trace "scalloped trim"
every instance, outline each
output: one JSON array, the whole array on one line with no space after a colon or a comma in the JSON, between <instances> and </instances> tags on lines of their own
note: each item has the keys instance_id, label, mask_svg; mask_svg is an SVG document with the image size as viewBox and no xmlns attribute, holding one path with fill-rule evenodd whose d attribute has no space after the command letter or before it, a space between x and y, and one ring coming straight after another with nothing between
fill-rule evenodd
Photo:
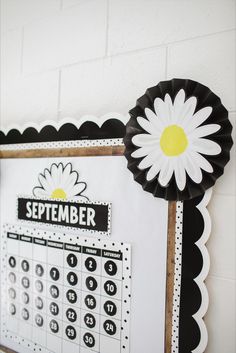
<instances>
[{"instance_id":1,"label":"scalloped trim","mask_svg":"<svg viewBox=\"0 0 236 353\"><path fill-rule=\"evenodd\" d=\"M126 125L129 119L129 115L125 115L118 113L114 112L114 113L111 112L104 115L100 117L96 117L95 115L85 115L80 118L77 120L74 118L67 117L60 120L59 121L47 120L40 123L30 122L23 124L25 125L11 124L6 128L2 127L0 129L6 136L11 130L18 130L22 135L26 129L29 128L35 128L38 132L38 133L46 126L52 126L58 131L63 125L68 123L72 124L79 129L83 123L88 122L92 122L96 124L97 126L101 128L101 127L107 120L112 119L116 119L120 121L125 125Z\"/></svg>"},{"instance_id":2,"label":"scalloped trim","mask_svg":"<svg viewBox=\"0 0 236 353\"><path fill-rule=\"evenodd\" d=\"M196 207L200 212L204 220L204 228L203 233L200 239L195 243L199 249L202 255L203 259L203 265L202 269L200 273L194 280L197 284L199 288L201 293L202 299L201 305L199 309L193 316L200 330L200 340L199 345L191 353L204 353L207 346L208 340L208 334L206 326L204 321L204 317L208 309L209 301L209 297L207 288L205 284L205 280L209 272L210 264L210 257L206 246L206 242L208 241L211 231L211 220L209 212L207 208L212 195L212 188L207 190L202 200Z\"/></svg>"}]
</instances>

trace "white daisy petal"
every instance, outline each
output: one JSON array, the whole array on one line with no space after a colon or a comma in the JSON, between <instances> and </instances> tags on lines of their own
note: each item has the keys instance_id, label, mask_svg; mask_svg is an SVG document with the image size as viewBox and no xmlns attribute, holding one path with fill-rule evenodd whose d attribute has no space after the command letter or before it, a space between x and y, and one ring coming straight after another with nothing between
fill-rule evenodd
<instances>
[{"instance_id":1,"label":"white daisy petal","mask_svg":"<svg viewBox=\"0 0 236 353\"><path fill-rule=\"evenodd\" d=\"M153 162L157 162L161 154L161 152L159 148L157 148L149 153L140 163L138 167L141 169L145 169L149 167L155 163Z\"/></svg>"},{"instance_id":2,"label":"white daisy petal","mask_svg":"<svg viewBox=\"0 0 236 353\"><path fill-rule=\"evenodd\" d=\"M200 126L198 127L189 134L189 139L194 138L198 138L207 136L212 134L216 132L221 128L220 125L216 124L205 124L207 125Z\"/></svg>"},{"instance_id":3,"label":"white daisy petal","mask_svg":"<svg viewBox=\"0 0 236 353\"><path fill-rule=\"evenodd\" d=\"M145 146L138 149L134 151L131 155L133 158L140 158L145 156L152 152L155 148L156 150L156 146L152 146L154 145L150 146Z\"/></svg>"},{"instance_id":4,"label":"white daisy petal","mask_svg":"<svg viewBox=\"0 0 236 353\"><path fill-rule=\"evenodd\" d=\"M49 170L47 169L46 169L44 174L45 178L46 179L49 186L50 191L53 191L55 188L53 179Z\"/></svg>"},{"instance_id":5,"label":"white daisy petal","mask_svg":"<svg viewBox=\"0 0 236 353\"><path fill-rule=\"evenodd\" d=\"M135 135L132 139L133 144L137 146L142 147L146 145L153 145L157 144L159 140L157 136L152 135L148 134L137 134L139 135Z\"/></svg>"},{"instance_id":6,"label":"white daisy petal","mask_svg":"<svg viewBox=\"0 0 236 353\"><path fill-rule=\"evenodd\" d=\"M169 94L167 94L166 93L165 98L164 100L166 105L167 105L169 120L169 122L171 122L173 117L173 112L174 108L173 107L173 103Z\"/></svg>"},{"instance_id":7,"label":"white daisy petal","mask_svg":"<svg viewBox=\"0 0 236 353\"><path fill-rule=\"evenodd\" d=\"M211 114L213 109L209 106L204 108L203 108L196 112L193 116L191 120L190 120L188 125L186 125L186 131L187 133L192 131L197 127L201 125Z\"/></svg>"},{"instance_id":8,"label":"white daisy petal","mask_svg":"<svg viewBox=\"0 0 236 353\"><path fill-rule=\"evenodd\" d=\"M184 89L180 89L175 98L174 102L174 106L183 106L183 105L185 101L185 93Z\"/></svg>"},{"instance_id":9,"label":"white daisy petal","mask_svg":"<svg viewBox=\"0 0 236 353\"><path fill-rule=\"evenodd\" d=\"M167 157L163 165L162 166L158 179L159 183L163 186L167 186L173 174L173 165L172 161L168 158Z\"/></svg>"},{"instance_id":10,"label":"white daisy petal","mask_svg":"<svg viewBox=\"0 0 236 353\"><path fill-rule=\"evenodd\" d=\"M147 181L150 181L155 178L160 171L162 167L164 159L165 158L161 157L160 158L157 163L156 161L149 170L146 177Z\"/></svg>"},{"instance_id":11,"label":"white daisy petal","mask_svg":"<svg viewBox=\"0 0 236 353\"><path fill-rule=\"evenodd\" d=\"M186 173L184 165L182 159L180 158L175 164L174 172L177 186L180 191L183 191L186 185Z\"/></svg>"},{"instance_id":12,"label":"white daisy petal","mask_svg":"<svg viewBox=\"0 0 236 353\"><path fill-rule=\"evenodd\" d=\"M205 158L200 154L196 152L192 151L190 154L190 158L194 160L199 167L209 173L212 173L213 171L213 169L212 165L208 162L206 158Z\"/></svg>"},{"instance_id":13,"label":"white daisy petal","mask_svg":"<svg viewBox=\"0 0 236 353\"><path fill-rule=\"evenodd\" d=\"M71 163L68 163L64 169L63 172L61 181L61 185L65 185L68 179L70 174L72 171L72 167Z\"/></svg>"},{"instance_id":14,"label":"white daisy petal","mask_svg":"<svg viewBox=\"0 0 236 353\"><path fill-rule=\"evenodd\" d=\"M41 174L40 173L38 179L43 188L47 193L47 194L51 194L52 189L53 190L45 177Z\"/></svg>"},{"instance_id":15,"label":"white daisy petal","mask_svg":"<svg viewBox=\"0 0 236 353\"><path fill-rule=\"evenodd\" d=\"M39 198L41 197L48 198L52 195L51 194L47 192L47 191L42 188L38 187L35 187L33 190L33 192L34 196Z\"/></svg>"},{"instance_id":16,"label":"white daisy petal","mask_svg":"<svg viewBox=\"0 0 236 353\"><path fill-rule=\"evenodd\" d=\"M53 164L51 167L51 172L52 178L54 182L54 187L57 188L58 188L58 168L56 164Z\"/></svg>"},{"instance_id":17,"label":"white daisy petal","mask_svg":"<svg viewBox=\"0 0 236 353\"><path fill-rule=\"evenodd\" d=\"M148 120L141 117L138 117L137 120L139 125L146 131L150 134L156 135L160 134L160 129L156 127L156 125L152 123L151 124Z\"/></svg>"},{"instance_id":18,"label":"white daisy petal","mask_svg":"<svg viewBox=\"0 0 236 353\"><path fill-rule=\"evenodd\" d=\"M198 138L191 143L191 147L195 150L194 151L198 152L202 154L209 155L217 155L221 153L221 149L220 145L213 141L206 139L202 138Z\"/></svg>"},{"instance_id":19,"label":"white daisy petal","mask_svg":"<svg viewBox=\"0 0 236 353\"><path fill-rule=\"evenodd\" d=\"M145 108L145 114L150 123L151 123L156 126L157 129L160 130L164 127L164 126L163 122L159 119L158 118L156 114L150 109L149 108Z\"/></svg>"},{"instance_id":20,"label":"white daisy petal","mask_svg":"<svg viewBox=\"0 0 236 353\"><path fill-rule=\"evenodd\" d=\"M77 184L76 184L69 190L67 194L67 198L68 198L78 195L85 190L86 186L86 184L82 182L81 182Z\"/></svg>"},{"instance_id":21,"label":"white daisy petal","mask_svg":"<svg viewBox=\"0 0 236 353\"><path fill-rule=\"evenodd\" d=\"M189 176L194 182L199 183L202 181L202 172L200 168L196 163L196 161L187 154L183 155L182 154L182 158L186 172Z\"/></svg>"},{"instance_id":22,"label":"white daisy petal","mask_svg":"<svg viewBox=\"0 0 236 353\"><path fill-rule=\"evenodd\" d=\"M196 108L197 101L196 97L190 97L184 104L182 109L179 114L178 119L178 121L184 126L187 122L187 124L190 122Z\"/></svg>"},{"instance_id":23,"label":"white daisy petal","mask_svg":"<svg viewBox=\"0 0 236 353\"><path fill-rule=\"evenodd\" d=\"M74 170L69 176L67 182L64 184L63 188L66 193L69 192L76 183L77 181L78 175Z\"/></svg>"},{"instance_id":24,"label":"white daisy petal","mask_svg":"<svg viewBox=\"0 0 236 353\"><path fill-rule=\"evenodd\" d=\"M170 122L171 117L169 116L169 112L168 107L163 100L158 97L154 100L154 106L156 114L158 118L159 119L160 119L164 126L165 125L169 123L167 122Z\"/></svg>"}]
</instances>

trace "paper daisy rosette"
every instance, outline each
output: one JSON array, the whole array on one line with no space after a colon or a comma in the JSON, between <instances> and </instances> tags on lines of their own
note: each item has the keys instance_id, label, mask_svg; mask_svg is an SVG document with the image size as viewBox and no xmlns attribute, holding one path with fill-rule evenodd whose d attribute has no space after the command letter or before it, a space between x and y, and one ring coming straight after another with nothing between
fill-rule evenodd
<instances>
[{"instance_id":1,"label":"paper daisy rosette","mask_svg":"<svg viewBox=\"0 0 236 353\"><path fill-rule=\"evenodd\" d=\"M46 198L67 200L71 199L75 199L83 201L89 200L86 196L82 195L88 185L84 182L80 182L78 172L72 169L72 164L70 163L66 164L65 166L61 163L57 164L53 163L49 169L46 168L42 174L39 174L38 180L40 186L35 187L33 190L33 195L38 198Z\"/></svg>"},{"instance_id":2,"label":"paper daisy rosette","mask_svg":"<svg viewBox=\"0 0 236 353\"><path fill-rule=\"evenodd\" d=\"M215 184L216 179L224 173L224 167L229 160L229 153L232 146L232 140L231 135L232 127L228 119L228 112L222 104L220 98L213 93L209 88L195 81L180 79L173 80L161 82L156 86L148 89L143 97L138 99L136 107L130 111L131 118L127 125L124 139L125 147L125 155L128 161L128 167L132 172L136 181L141 184L144 190L151 192L154 196L164 198L168 200L186 200L201 195L209 188Z\"/></svg>"}]
</instances>

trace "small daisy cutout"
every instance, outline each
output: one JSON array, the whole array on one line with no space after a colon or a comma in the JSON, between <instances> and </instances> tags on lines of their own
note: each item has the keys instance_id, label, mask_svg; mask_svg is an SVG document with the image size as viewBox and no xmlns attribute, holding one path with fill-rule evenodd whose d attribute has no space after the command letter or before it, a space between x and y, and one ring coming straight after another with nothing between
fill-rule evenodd
<instances>
[{"instance_id":1,"label":"small daisy cutout","mask_svg":"<svg viewBox=\"0 0 236 353\"><path fill-rule=\"evenodd\" d=\"M64 167L62 163L57 164L53 163L50 169L45 168L44 173L40 174L38 178L40 186L35 187L33 190L33 195L39 198L43 197L44 198L59 199L66 200L74 198L85 201L89 199L85 196L83 194L87 186L85 182L79 182L79 176L77 172L72 169L71 163L66 164Z\"/></svg>"},{"instance_id":2,"label":"small daisy cutout","mask_svg":"<svg viewBox=\"0 0 236 353\"><path fill-rule=\"evenodd\" d=\"M147 91L145 96L140 98L137 105L131 112L131 118L127 126L127 133L124 139L126 150L125 154L128 161L128 167L134 174L135 180L142 184L144 189L153 193L157 196L169 199L187 199L202 193L207 188L213 185L218 174L222 173L222 165L226 164L221 156L227 154L232 144L230 134L226 134L223 130L227 128L230 133L231 125L227 119L227 112L218 98L206 87L190 80L177 80L173 80L171 85L163 83ZM227 151L223 151L224 145L222 135L228 141L225 145ZM161 95L154 96L154 89ZM222 113L221 118L218 113Z\"/></svg>"}]
</instances>

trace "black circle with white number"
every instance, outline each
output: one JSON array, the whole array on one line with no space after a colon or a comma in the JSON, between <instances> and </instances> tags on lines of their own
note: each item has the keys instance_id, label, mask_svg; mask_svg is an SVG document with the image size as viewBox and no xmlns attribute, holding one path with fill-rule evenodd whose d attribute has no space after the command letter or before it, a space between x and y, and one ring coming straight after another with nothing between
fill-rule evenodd
<instances>
[{"instance_id":1,"label":"black circle with white number","mask_svg":"<svg viewBox=\"0 0 236 353\"><path fill-rule=\"evenodd\" d=\"M107 315L112 316L116 315L117 311L117 308L114 302L110 301L106 301L104 305L104 311L105 311Z\"/></svg>"},{"instance_id":2,"label":"black circle with white number","mask_svg":"<svg viewBox=\"0 0 236 353\"><path fill-rule=\"evenodd\" d=\"M16 292L13 288L9 288L8 292L9 296L11 299L15 299L16 297Z\"/></svg>"},{"instance_id":3,"label":"black circle with white number","mask_svg":"<svg viewBox=\"0 0 236 353\"><path fill-rule=\"evenodd\" d=\"M43 292L43 283L39 280L38 279L35 283L35 287L36 289L39 293Z\"/></svg>"},{"instance_id":4,"label":"black circle with white number","mask_svg":"<svg viewBox=\"0 0 236 353\"><path fill-rule=\"evenodd\" d=\"M84 316L84 321L87 327L92 328L94 328L96 325L96 320L94 316L91 314L89 313Z\"/></svg>"},{"instance_id":5,"label":"black circle with white number","mask_svg":"<svg viewBox=\"0 0 236 353\"><path fill-rule=\"evenodd\" d=\"M76 255L71 253L71 255L70 253L67 257L67 262L69 266L73 268L77 266L78 262L78 260L76 256Z\"/></svg>"},{"instance_id":6,"label":"black circle with white number","mask_svg":"<svg viewBox=\"0 0 236 353\"><path fill-rule=\"evenodd\" d=\"M95 310L96 304L96 299L91 295L87 295L84 300L85 303L88 308L93 310L94 308Z\"/></svg>"},{"instance_id":7,"label":"black circle with white number","mask_svg":"<svg viewBox=\"0 0 236 353\"><path fill-rule=\"evenodd\" d=\"M29 297L28 293L24 292L22 294L22 300L24 304L28 304L29 302Z\"/></svg>"},{"instance_id":8,"label":"black circle with white number","mask_svg":"<svg viewBox=\"0 0 236 353\"><path fill-rule=\"evenodd\" d=\"M23 308L22 311L22 318L27 321L29 318L29 311L25 308Z\"/></svg>"},{"instance_id":9,"label":"black circle with white number","mask_svg":"<svg viewBox=\"0 0 236 353\"><path fill-rule=\"evenodd\" d=\"M69 326L66 327L65 331L67 336L70 340L74 340L75 339L77 334L76 335L76 331L74 327L69 325Z\"/></svg>"},{"instance_id":10,"label":"black circle with white number","mask_svg":"<svg viewBox=\"0 0 236 353\"><path fill-rule=\"evenodd\" d=\"M30 283L30 282L28 278L27 277L23 277L21 281L22 286L27 289L28 287L29 289Z\"/></svg>"},{"instance_id":11,"label":"black circle with white number","mask_svg":"<svg viewBox=\"0 0 236 353\"><path fill-rule=\"evenodd\" d=\"M91 257L88 257L85 262L85 266L88 271L93 272L97 269L97 264L95 259Z\"/></svg>"},{"instance_id":12,"label":"black circle with white number","mask_svg":"<svg viewBox=\"0 0 236 353\"><path fill-rule=\"evenodd\" d=\"M106 281L104 285L104 289L107 294L111 296L114 296L117 292L117 288L116 284L112 281Z\"/></svg>"},{"instance_id":13,"label":"black circle with white number","mask_svg":"<svg viewBox=\"0 0 236 353\"><path fill-rule=\"evenodd\" d=\"M21 263L21 267L24 272L28 272L29 270L29 262L25 260L24 259Z\"/></svg>"},{"instance_id":14,"label":"black circle with white number","mask_svg":"<svg viewBox=\"0 0 236 353\"><path fill-rule=\"evenodd\" d=\"M50 305L49 307L51 314L55 316L59 314L59 309L58 305L54 302L50 303Z\"/></svg>"},{"instance_id":15,"label":"black circle with white number","mask_svg":"<svg viewBox=\"0 0 236 353\"><path fill-rule=\"evenodd\" d=\"M35 322L37 326L42 327L43 325L43 321L44 323L43 317L39 314L38 313L35 317Z\"/></svg>"},{"instance_id":16,"label":"black circle with white number","mask_svg":"<svg viewBox=\"0 0 236 353\"><path fill-rule=\"evenodd\" d=\"M67 319L71 322L75 322L77 319L77 314L75 310L71 308L69 308L68 310L67 308L66 315Z\"/></svg>"},{"instance_id":17,"label":"black circle with white number","mask_svg":"<svg viewBox=\"0 0 236 353\"><path fill-rule=\"evenodd\" d=\"M87 347L91 348L95 346L95 339L93 335L92 334L87 332L87 333L84 334L83 339L84 342L86 346L89 346Z\"/></svg>"},{"instance_id":18,"label":"black circle with white number","mask_svg":"<svg viewBox=\"0 0 236 353\"><path fill-rule=\"evenodd\" d=\"M52 267L50 271L50 276L52 279L52 280L56 281L60 278L60 274L58 269L54 267Z\"/></svg>"},{"instance_id":19,"label":"black circle with white number","mask_svg":"<svg viewBox=\"0 0 236 353\"><path fill-rule=\"evenodd\" d=\"M68 301L73 304L76 303L77 299L77 295L75 291L71 289L67 291L66 296Z\"/></svg>"},{"instance_id":20,"label":"black circle with white number","mask_svg":"<svg viewBox=\"0 0 236 353\"><path fill-rule=\"evenodd\" d=\"M10 272L8 278L9 276L9 280L11 283L15 283L16 281L16 275L12 272Z\"/></svg>"},{"instance_id":21,"label":"black circle with white number","mask_svg":"<svg viewBox=\"0 0 236 353\"><path fill-rule=\"evenodd\" d=\"M116 275L117 271L117 266L115 262L110 260L106 262L104 266L104 268L107 274L111 276L112 276Z\"/></svg>"},{"instance_id":22,"label":"black circle with white number","mask_svg":"<svg viewBox=\"0 0 236 353\"><path fill-rule=\"evenodd\" d=\"M11 256L8 261L10 266L10 267L14 268L16 265L16 259L12 256Z\"/></svg>"},{"instance_id":23,"label":"black circle with white number","mask_svg":"<svg viewBox=\"0 0 236 353\"><path fill-rule=\"evenodd\" d=\"M35 272L37 276L42 277L44 273L44 268L41 266L43 265L37 264L35 268Z\"/></svg>"},{"instance_id":24,"label":"black circle with white number","mask_svg":"<svg viewBox=\"0 0 236 353\"><path fill-rule=\"evenodd\" d=\"M54 333L58 333L59 329L59 325L56 320L51 320L49 324L49 326L52 332Z\"/></svg>"},{"instance_id":25,"label":"black circle with white number","mask_svg":"<svg viewBox=\"0 0 236 353\"><path fill-rule=\"evenodd\" d=\"M42 298L38 297L35 299L35 304L36 308L40 310L43 309L43 302Z\"/></svg>"},{"instance_id":26,"label":"black circle with white number","mask_svg":"<svg viewBox=\"0 0 236 353\"><path fill-rule=\"evenodd\" d=\"M115 335L117 330L116 325L113 321L109 320L106 320L103 325L103 327L107 334L111 335Z\"/></svg>"},{"instance_id":27,"label":"black circle with white number","mask_svg":"<svg viewBox=\"0 0 236 353\"><path fill-rule=\"evenodd\" d=\"M16 313L16 308L14 304L10 304L9 309L10 314L14 316Z\"/></svg>"},{"instance_id":28,"label":"black circle with white number","mask_svg":"<svg viewBox=\"0 0 236 353\"><path fill-rule=\"evenodd\" d=\"M98 284L95 278L94 278L90 276L86 278L86 287L91 291L95 291L98 285Z\"/></svg>"},{"instance_id":29,"label":"black circle with white number","mask_svg":"<svg viewBox=\"0 0 236 353\"><path fill-rule=\"evenodd\" d=\"M67 279L68 283L72 286L74 286L78 283L78 279L77 275L73 272L69 272L67 275Z\"/></svg>"},{"instance_id":30,"label":"black circle with white number","mask_svg":"<svg viewBox=\"0 0 236 353\"><path fill-rule=\"evenodd\" d=\"M53 298L55 299L59 297L59 290L57 286L53 285L51 285L50 288L50 293L52 297Z\"/></svg>"}]
</instances>

